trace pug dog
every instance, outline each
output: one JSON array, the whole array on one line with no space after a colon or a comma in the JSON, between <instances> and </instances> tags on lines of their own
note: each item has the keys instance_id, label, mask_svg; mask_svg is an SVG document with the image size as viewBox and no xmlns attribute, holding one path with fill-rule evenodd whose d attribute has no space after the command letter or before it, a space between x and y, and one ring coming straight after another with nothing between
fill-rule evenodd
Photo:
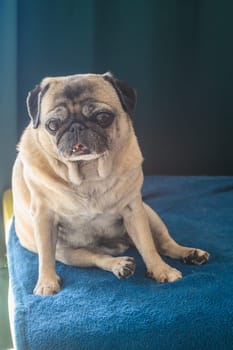
<instances>
[{"instance_id":1,"label":"pug dog","mask_svg":"<svg viewBox=\"0 0 233 350\"><path fill-rule=\"evenodd\" d=\"M164 262L160 254L189 263L200 265L207 262L209 254L203 250L181 246L171 238L165 225L156 213L142 201L141 190L143 179L142 165L143 159L132 124L132 119L136 103L136 91L109 73L102 74L88 74L46 78L29 93L27 99L28 112L31 119L21 138L18 148L18 154L14 165L12 182L16 231L22 246L38 254L39 263L38 280L34 290L36 295L47 295L58 293L61 287L61 281L55 270L55 260L66 264L81 267L97 267L111 272L119 278L128 278L135 272L135 262L133 258L122 254L133 244L144 260L149 276L161 283L176 281L182 277L181 272Z\"/></svg>"}]
</instances>

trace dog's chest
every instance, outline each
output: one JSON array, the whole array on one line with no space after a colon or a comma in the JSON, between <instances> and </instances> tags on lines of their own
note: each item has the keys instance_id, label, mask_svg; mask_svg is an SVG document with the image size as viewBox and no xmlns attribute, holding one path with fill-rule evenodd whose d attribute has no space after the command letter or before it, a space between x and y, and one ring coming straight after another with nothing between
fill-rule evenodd
<instances>
[{"instance_id":1,"label":"dog's chest","mask_svg":"<svg viewBox=\"0 0 233 350\"><path fill-rule=\"evenodd\" d=\"M61 213L58 218L58 234L59 238L69 245L75 247L89 247L93 248L105 239L109 240L120 239L125 235L125 230L121 213L128 200L119 184L106 184L106 189L101 186L101 190L97 187L93 188L90 186L69 195L60 203L61 206L57 212Z\"/></svg>"},{"instance_id":2,"label":"dog's chest","mask_svg":"<svg viewBox=\"0 0 233 350\"><path fill-rule=\"evenodd\" d=\"M106 214L100 214L92 217L90 216L81 216L73 217L71 220L63 217L58 227L58 237L63 241L70 246L75 247L85 247L94 248L99 245L100 245L104 238L107 242L107 240L113 240L124 236L125 232L122 219L119 217Z\"/></svg>"}]
</instances>

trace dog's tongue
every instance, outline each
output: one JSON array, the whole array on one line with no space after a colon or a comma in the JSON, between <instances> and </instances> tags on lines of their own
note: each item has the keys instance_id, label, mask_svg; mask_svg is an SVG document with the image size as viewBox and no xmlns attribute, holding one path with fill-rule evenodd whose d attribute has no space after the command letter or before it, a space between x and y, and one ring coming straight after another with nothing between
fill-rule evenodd
<instances>
[{"instance_id":1,"label":"dog's tongue","mask_svg":"<svg viewBox=\"0 0 233 350\"><path fill-rule=\"evenodd\" d=\"M77 143L78 144L74 144L72 147L72 152L75 153L80 152L84 152L88 150L87 147L84 146L84 145Z\"/></svg>"}]
</instances>

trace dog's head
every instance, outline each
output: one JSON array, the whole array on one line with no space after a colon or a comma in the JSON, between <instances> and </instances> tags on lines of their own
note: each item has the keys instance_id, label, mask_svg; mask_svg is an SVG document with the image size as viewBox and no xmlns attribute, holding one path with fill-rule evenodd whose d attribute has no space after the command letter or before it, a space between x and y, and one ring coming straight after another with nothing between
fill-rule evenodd
<instances>
[{"instance_id":1,"label":"dog's head","mask_svg":"<svg viewBox=\"0 0 233 350\"><path fill-rule=\"evenodd\" d=\"M131 128L131 119L136 103L136 93L134 89L130 88L124 83L116 79L109 73L106 73L102 75L88 74L75 75L63 77L46 78L28 94L27 102L28 112L31 119L32 126L39 134L43 144L53 149L48 151L52 151L55 157L61 157L66 161L89 160L95 159L106 153L115 150L120 149L126 140Z\"/></svg>"}]
</instances>

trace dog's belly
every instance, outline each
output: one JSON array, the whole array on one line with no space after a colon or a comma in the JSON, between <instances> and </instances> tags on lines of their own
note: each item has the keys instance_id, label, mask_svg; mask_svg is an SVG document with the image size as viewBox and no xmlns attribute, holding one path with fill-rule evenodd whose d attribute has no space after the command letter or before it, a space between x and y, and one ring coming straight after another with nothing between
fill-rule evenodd
<instances>
[{"instance_id":1,"label":"dog's belly","mask_svg":"<svg viewBox=\"0 0 233 350\"><path fill-rule=\"evenodd\" d=\"M104 214L100 214L93 217L85 216L72 217L72 219L68 218L61 218L58 231L58 243L64 245L74 248L85 248L109 254L119 254L124 252L131 244L130 238L127 234L121 218L112 215Z\"/></svg>"}]
</instances>

